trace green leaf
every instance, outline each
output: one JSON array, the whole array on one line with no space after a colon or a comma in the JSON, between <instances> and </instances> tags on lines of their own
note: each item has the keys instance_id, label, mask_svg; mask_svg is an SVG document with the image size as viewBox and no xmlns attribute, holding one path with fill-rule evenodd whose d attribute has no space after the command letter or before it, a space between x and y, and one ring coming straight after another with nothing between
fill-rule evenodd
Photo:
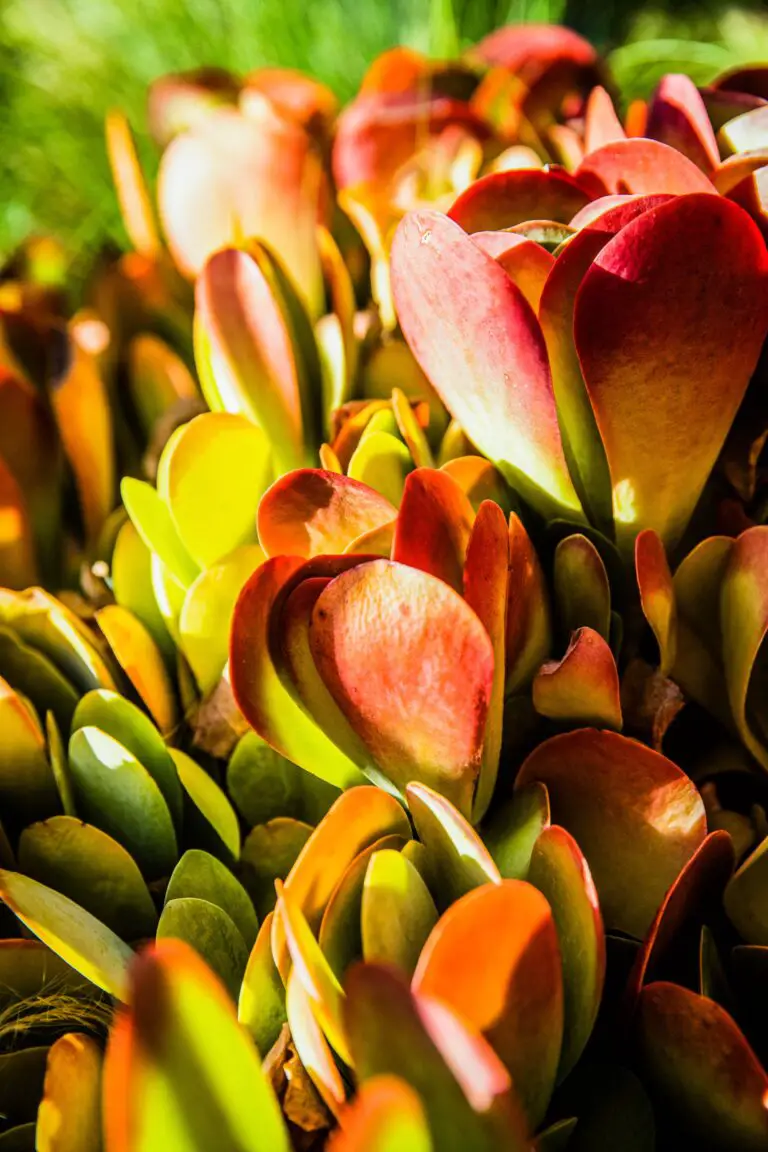
<instances>
[{"instance_id":1,"label":"green leaf","mask_svg":"<svg viewBox=\"0 0 768 1152\"><path fill-rule=\"evenodd\" d=\"M278 1038L281 1029L286 1020L285 989L274 962L271 944L273 913L269 912L263 921L255 943L251 951L241 985L238 1006L238 1019L253 1037L260 1052L268 1052Z\"/></svg>"},{"instance_id":2,"label":"green leaf","mask_svg":"<svg viewBox=\"0 0 768 1152\"><path fill-rule=\"evenodd\" d=\"M213 834L213 842L219 842L225 852L237 859L240 854L240 831L237 816L226 795L218 785L191 757L177 749L170 749L181 783L194 808L209 832Z\"/></svg>"},{"instance_id":3,"label":"green leaf","mask_svg":"<svg viewBox=\"0 0 768 1152\"><path fill-rule=\"evenodd\" d=\"M76 709L72 724L72 732L85 727L95 727L115 739L136 758L152 777L163 795L173 818L176 829L180 831L182 814L182 791L175 765L162 738L149 718L136 706L119 694L105 690L98 690L84 696Z\"/></svg>"},{"instance_id":4,"label":"green leaf","mask_svg":"<svg viewBox=\"0 0 768 1152\"><path fill-rule=\"evenodd\" d=\"M428 881L430 890L436 897L440 908L448 907L457 899L474 888L487 883L500 883L501 876L494 862L477 834L468 822L449 801L425 785L413 783L407 786L406 793L412 817L418 834L428 853Z\"/></svg>"},{"instance_id":5,"label":"green leaf","mask_svg":"<svg viewBox=\"0 0 768 1152\"><path fill-rule=\"evenodd\" d=\"M250 898L241 884L225 865L212 855L199 849L190 849L181 857L170 879L165 895L165 903L184 897L194 897L204 899L217 906L227 913L240 932L248 950L252 948L256 940L258 931L258 920Z\"/></svg>"},{"instance_id":6,"label":"green leaf","mask_svg":"<svg viewBox=\"0 0 768 1152\"><path fill-rule=\"evenodd\" d=\"M397 965L408 975L412 975L423 947L438 918L437 910L425 882L413 864L401 852L385 849L373 853L367 867L363 888L361 912L362 951L364 960Z\"/></svg>"},{"instance_id":7,"label":"green leaf","mask_svg":"<svg viewBox=\"0 0 768 1152\"><path fill-rule=\"evenodd\" d=\"M33 648L21 642L15 632L0 626L0 673L10 686L30 700L40 715L49 710L53 712L61 730L68 730L78 699L78 694L66 678L49 659Z\"/></svg>"},{"instance_id":8,"label":"green leaf","mask_svg":"<svg viewBox=\"0 0 768 1152\"><path fill-rule=\"evenodd\" d=\"M127 992L127 967L133 955L132 950L106 926L68 898L21 874L0 870L0 896L26 926L68 964L94 983L119 999L124 1000Z\"/></svg>"},{"instance_id":9,"label":"green leaf","mask_svg":"<svg viewBox=\"0 0 768 1152\"><path fill-rule=\"evenodd\" d=\"M276 751L255 732L249 731L239 741L227 765L227 790L247 824L253 826L266 823L274 818L299 817L301 805L301 777L305 774L299 767Z\"/></svg>"},{"instance_id":10,"label":"green leaf","mask_svg":"<svg viewBox=\"0 0 768 1152\"><path fill-rule=\"evenodd\" d=\"M174 650L173 642L154 593L152 577L152 553L146 545L132 522L128 520L122 526L116 538L111 560L112 589L117 603L134 614L144 625L167 660L172 657Z\"/></svg>"},{"instance_id":11,"label":"green leaf","mask_svg":"<svg viewBox=\"0 0 768 1152\"><path fill-rule=\"evenodd\" d=\"M201 573L187 591L179 617L180 646L189 662L202 695L207 695L217 684L227 663L231 621L238 596L247 579L264 560L264 553L257 544L240 546L224 559Z\"/></svg>"},{"instance_id":12,"label":"green leaf","mask_svg":"<svg viewBox=\"0 0 768 1152\"><path fill-rule=\"evenodd\" d=\"M278 1103L250 1035L240 1026L224 989L194 952L179 941L163 940L136 959L131 975L130 1008L120 1014L113 1029L104 1068L106 1146L128 1152L207 1152L215 1148L235 1152L290 1152L290 1144Z\"/></svg>"},{"instance_id":13,"label":"green leaf","mask_svg":"<svg viewBox=\"0 0 768 1152\"><path fill-rule=\"evenodd\" d=\"M151 879L169 875L175 865L178 853L176 837L167 803L151 775L129 750L111 736L92 726L75 730L69 742L69 758L78 813L86 820L109 834L130 852L144 875Z\"/></svg>"},{"instance_id":14,"label":"green leaf","mask_svg":"<svg viewBox=\"0 0 768 1152\"><path fill-rule=\"evenodd\" d=\"M125 940L132 941L154 935L157 918L152 898L134 860L119 843L97 828L66 815L28 826L21 835L18 852L19 867L25 874L73 900Z\"/></svg>"},{"instance_id":15,"label":"green leaf","mask_svg":"<svg viewBox=\"0 0 768 1152\"><path fill-rule=\"evenodd\" d=\"M183 545L169 509L152 486L145 482L125 476L121 484L121 495L131 520L150 551L157 554L172 575L186 588L194 581L200 570Z\"/></svg>"},{"instance_id":16,"label":"green leaf","mask_svg":"<svg viewBox=\"0 0 768 1152\"><path fill-rule=\"evenodd\" d=\"M25 703L4 679L0 678L0 731L2 735L0 742L0 797L4 818L13 817L24 822L49 816L60 809L55 781L46 755L44 738L38 722Z\"/></svg>"},{"instance_id":17,"label":"green leaf","mask_svg":"<svg viewBox=\"0 0 768 1152\"><path fill-rule=\"evenodd\" d=\"M237 1001L243 976L248 960L248 950L241 934L230 916L218 906L205 899L182 897L166 902L157 927L157 939L172 938L182 940L194 948L223 983L233 1000Z\"/></svg>"},{"instance_id":18,"label":"green leaf","mask_svg":"<svg viewBox=\"0 0 768 1152\"><path fill-rule=\"evenodd\" d=\"M272 465L269 444L264 432L243 416L225 412L216 412L199 415L181 428L180 434L167 444L162 456L158 472L158 490L170 511L182 542L192 558L204 569L221 560L236 548L256 542L256 515L260 498L272 480Z\"/></svg>"},{"instance_id":19,"label":"green leaf","mask_svg":"<svg viewBox=\"0 0 768 1152\"><path fill-rule=\"evenodd\" d=\"M495 809L482 827L482 839L495 862L502 877L506 879L527 879L533 847L541 832L550 825L549 802L546 787L537 781L515 793Z\"/></svg>"},{"instance_id":20,"label":"green leaf","mask_svg":"<svg viewBox=\"0 0 768 1152\"><path fill-rule=\"evenodd\" d=\"M259 916L264 918L275 905L274 880L285 880L313 831L309 825L290 817L279 817L253 828L244 842L240 862L243 882L253 901Z\"/></svg>"}]
</instances>

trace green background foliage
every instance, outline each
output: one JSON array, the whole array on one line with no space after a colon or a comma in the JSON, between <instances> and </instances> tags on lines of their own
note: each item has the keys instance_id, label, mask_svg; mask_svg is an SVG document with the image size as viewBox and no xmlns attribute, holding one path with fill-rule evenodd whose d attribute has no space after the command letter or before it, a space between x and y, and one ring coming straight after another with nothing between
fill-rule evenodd
<instances>
[{"instance_id":1,"label":"green background foliage","mask_svg":"<svg viewBox=\"0 0 768 1152\"><path fill-rule=\"evenodd\" d=\"M667 7L603 0L77 0L0 0L0 99L4 111L0 155L0 253L7 253L29 231L53 231L80 260L105 241L124 242L103 145L103 117L111 106L123 107L141 134L145 126L145 87L155 76L208 63L243 72L267 63L311 70L346 100L353 94L370 59L390 45L400 43L445 55L509 21L561 21L580 31L606 51L625 98L646 94L664 71L686 71L701 83L730 65L768 57L768 19L759 6L729 8L710 0L693 4L667 0ZM157 163L153 147L142 138L142 155L151 173Z\"/></svg>"}]
</instances>

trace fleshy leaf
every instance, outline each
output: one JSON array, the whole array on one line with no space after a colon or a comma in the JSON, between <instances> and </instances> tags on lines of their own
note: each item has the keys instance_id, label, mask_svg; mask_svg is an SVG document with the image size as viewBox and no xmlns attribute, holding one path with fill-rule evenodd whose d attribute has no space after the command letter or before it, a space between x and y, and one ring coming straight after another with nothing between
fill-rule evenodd
<instances>
[{"instance_id":1,"label":"fleshy leaf","mask_svg":"<svg viewBox=\"0 0 768 1152\"><path fill-rule=\"evenodd\" d=\"M215 689L224 671L228 659L230 627L235 605L240 592L249 577L265 559L262 549L255 544L238 547L223 560L202 572L187 591L178 621L180 646L190 665L201 694L206 695Z\"/></svg>"},{"instance_id":2,"label":"fleshy leaf","mask_svg":"<svg viewBox=\"0 0 768 1152\"><path fill-rule=\"evenodd\" d=\"M510 538L504 514L494 501L484 501L480 506L467 546L463 577L464 599L477 614L492 641L494 658L494 674L483 745L480 774L473 804L472 818L475 823L481 819L490 804L497 777L501 749L505 680L505 656L510 558Z\"/></svg>"},{"instance_id":3,"label":"fleshy leaf","mask_svg":"<svg viewBox=\"0 0 768 1152\"><path fill-rule=\"evenodd\" d=\"M344 993L308 924L298 903L278 880L276 886L278 896L275 917L281 924L294 970L298 976L311 1005L313 1014L334 1049L347 1064L351 1063L343 1020Z\"/></svg>"},{"instance_id":4,"label":"fleshy leaf","mask_svg":"<svg viewBox=\"0 0 768 1152\"><path fill-rule=\"evenodd\" d=\"M718 144L704 103L694 83L686 74L668 74L661 79L650 102L645 134L650 138L666 143L688 158L709 176L718 165L720 160Z\"/></svg>"},{"instance_id":5,"label":"fleshy leaf","mask_svg":"<svg viewBox=\"0 0 768 1152\"><path fill-rule=\"evenodd\" d=\"M461 489L447 473L429 468L419 468L407 477L403 495L395 526L392 548L392 560L421 570L441 579L460 593L463 587L463 570L474 514L471 504Z\"/></svg>"},{"instance_id":6,"label":"fleshy leaf","mask_svg":"<svg viewBox=\"0 0 768 1152\"><path fill-rule=\"evenodd\" d=\"M720 621L722 632L722 655L729 703L738 732L747 748L764 767L768 767L768 753L750 725L747 708L749 686L754 666L768 629L768 586L765 579L768 550L768 527L759 526L745 531L730 548L720 590ZM725 561L725 547L721 558Z\"/></svg>"},{"instance_id":7,"label":"fleshy leaf","mask_svg":"<svg viewBox=\"0 0 768 1152\"><path fill-rule=\"evenodd\" d=\"M68 898L23 875L14 872L0 871L0 897L23 923L69 965L99 987L120 1000L126 1000L128 966L134 954L124 942L102 923Z\"/></svg>"},{"instance_id":8,"label":"fleshy leaf","mask_svg":"<svg viewBox=\"0 0 768 1152\"><path fill-rule=\"evenodd\" d=\"M616 113L610 96L604 87L597 85L590 91L585 110L584 143L585 154L588 155L604 146L626 138L626 134Z\"/></svg>"},{"instance_id":9,"label":"fleshy leaf","mask_svg":"<svg viewBox=\"0 0 768 1152\"><path fill-rule=\"evenodd\" d=\"M313 1012L311 1000L297 970L293 968L288 978L286 993L286 1012L292 1040L299 1058L322 1100L332 1115L337 1114L346 1098L346 1087L330 1046Z\"/></svg>"},{"instance_id":10,"label":"fleshy leaf","mask_svg":"<svg viewBox=\"0 0 768 1152\"><path fill-rule=\"evenodd\" d=\"M694 784L669 759L637 742L609 732L584 729L547 739L526 759L515 781L516 789L538 779L549 791L553 822L564 826L575 838L584 854L596 884L605 925L642 939L648 929L670 885L704 838L707 829L703 802Z\"/></svg>"},{"instance_id":11,"label":"fleshy leaf","mask_svg":"<svg viewBox=\"0 0 768 1152\"><path fill-rule=\"evenodd\" d=\"M44 818L60 810L56 790L56 783L46 755L45 739L40 727L19 695L0 676L0 724L2 731L2 742L0 746L0 796L2 800L4 817L15 815L25 821Z\"/></svg>"},{"instance_id":12,"label":"fleshy leaf","mask_svg":"<svg viewBox=\"0 0 768 1152\"><path fill-rule=\"evenodd\" d=\"M582 627L590 628L607 641L610 633L611 593L605 565L596 547L587 537L580 534L573 534L560 541L555 550L553 580L555 597L562 630L567 635Z\"/></svg>"},{"instance_id":13,"label":"fleshy leaf","mask_svg":"<svg viewBox=\"0 0 768 1152\"><path fill-rule=\"evenodd\" d=\"M360 915L363 959L369 962L394 964L411 977L415 969L422 949L437 920L438 914L428 888L415 866L400 852L389 849L374 851L367 865L364 882Z\"/></svg>"},{"instance_id":14,"label":"fleshy leaf","mask_svg":"<svg viewBox=\"0 0 768 1152\"><path fill-rule=\"evenodd\" d=\"M241 985L238 1006L238 1020L252 1035L259 1051L268 1052L277 1039L286 1018L285 993L284 986L273 960L271 942L273 912L269 912L262 922L256 941L251 951Z\"/></svg>"},{"instance_id":15,"label":"fleshy leaf","mask_svg":"<svg viewBox=\"0 0 768 1152\"><path fill-rule=\"evenodd\" d=\"M162 248L151 200L141 168L130 123L122 112L113 109L107 114L105 128L107 151L125 228L131 243L138 253L151 258L158 257Z\"/></svg>"},{"instance_id":16,"label":"fleshy leaf","mask_svg":"<svg viewBox=\"0 0 768 1152\"><path fill-rule=\"evenodd\" d=\"M151 775L165 799L177 829L181 829L182 811L182 792L174 762L162 738L147 716L137 707L124 697L107 689L98 689L81 697L73 718L71 732L87 727L97 728L118 742L132 754Z\"/></svg>"},{"instance_id":17,"label":"fleshy leaf","mask_svg":"<svg viewBox=\"0 0 768 1152\"><path fill-rule=\"evenodd\" d=\"M599 253L580 285L574 316L574 339L607 458L613 489L613 509L619 544L627 550L639 530L654 527L667 547L675 543L687 524L743 396L765 335L768 256L749 217L720 197L677 197L632 219ZM711 365L706 375L706 393L702 391L701 364ZM667 386L660 391L657 383L662 374ZM648 331L661 334L649 344Z\"/></svg>"},{"instance_id":18,"label":"fleshy leaf","mask_svg":"<svg viewBox=\"0 0 768 1152\"><path fill-rule=\"evenodd\" d=\"M642 1065L656 1097L683 1124L690 1135L708 1145L723 1149L741 1148L758 1150L764 1146L768 1137L767 1077L742 1033L729 1015L715 1002L674 984L658 982L647 986L641 994L638 1012L638 1036Z\"/></svg>"},{"instance_id":19,"label":"fleshy leaf","mask_svg":"<svg viewBox=\"0 0 768 1152\"><path fill-rule=\"evenodd\" d=\"M151 879L169 875L177 859L177 840L168 806L154 778L132 753L110 735L93 726L76 729L69 742L69 762L78 813L124 846L134 858L144 874Z\"/></svg>"},{"instance_id":20,"label":"fleshy leaf","mask_svg":"<svg viewBox=\"0 0 768 1152\"><path fill-rule=\"evenodd\" d=\"M310 641L314 661L331 694L385 776L402 790L411 779L429 780L467 812L471 808L493 678L493 649L486 630L464 600L438 578L412 568L380 559L350 569L331 582L318 598L312 617ZM423 677L425 651L429 653L429 678ZM418 675L408 674L411 666L421 670Z\"/></svg>"},{"instance_id":21,"label":"fleshy leaf","mask_svg":"<svg viewBox=\"0 0 768 1152\"><path fill-rule=\"evenodd\" d=\"M48 1055L42 1099L38 1110L35 1143L38 1152L102 1152L102 1097L101 1086L103 1054L97 1042L91 1037L82 1033L69 1033L62 1036L52 1045Z\"/></svg>"},{"instance_id":22,"label":"fleshy leaf","mask_svg":"<svg viewBox=\"0 0 768 1152\"><path fill-rule=\"evenodd\" d=\"M550 220L566 224L591 198L578 181L564 171L559 169L541 170L527 168L493 173L477 180L459 197L450 210L449 216L468 233L502 230L531 220Z\"/></svg>"},{"instance_id":23,"label":"fleshy leaf","mask_svg":"<svg viewBox=\"0 0 768 1152\"><path fill-rule=\"evenodd\" d=\"M495 806L482 829L482 840L492 857L502 877L506 879L527 879L533 847L543 830L550 826L550 810L547 789L542 783L535 782L516 791L501 804Z\"/></svg>"},{"instance_id":24,"label":"fleshy leaf","mask_svg":"<svg viewBox=\"0 0 768 1152\"><path fill-rule=\"evenodd\" d=\"M618 670L610 648L604 639L590 628L584 627L574 632L563 660L546 662L535 676L532 688L534 708L542 715L559 722L588 724L620 730L622 723Z\"/></svg>"},{"instance_id":25,"label":"fleshy leaf","mask_svg":"<svg viewBox=\"0 0 768 1152\"><path fill-rule=\"evenodd\" d=\"M707 176L691 161L676 149L658 141L642 138L617 141L607 144L586 156L575 173L577 181L595 197L608 194L623 193L646 195L665 193L680 195L691 193L713 193L714 189Z\"/></svg>"},{"instance_id":26,"label":"fleshy leaf","mask_svg":"<svg viewBox=\"0 0 768 1152\"><path fill-rule=\"evenodd\" d=\"M554 1086L563 1035L563 984L557 935L551 909L542 894L526 882L510 880L477 888L454 903L436 924L425 946L413 979L414 992L443 1002L485 1037L508 1068L533 1131L543 1118Z\"/></svg>"},{"instance_id":27,"label":"fleshy leaf","mask_svg":"<svg viewBox=\"0 0 768 1152\"><path fill-rule=\"evenodd\" d=\"M526 1133L517 1102L513 1100L509 1076L490 1045L441 1004L413 995L402 975L387 967L367 964L355 966L347 978L345 1017L354 1067L359 1081L363 1084L382 1075L399 1075L421 1098L436 1147L447 1152L464 1152L468 1147L477 1152L489 1152L502 1146L513 1152L527 1150Z\"/></svg>"},{"instance_id":28,"label":"fleshy leaf","mask_svg":"<svg viewBox=\"0 0 768 1152\"><path fill-rule=\"evenodd\" d=\"M441 908L449 907L453 901L475 888L488 883L500 883L501 879L498 869L483 842L462 814L444 797L423 784L411 783L406 790L412 818L421 841L426 849L425 864L430 891L436 897Z\"/></svg>"},{"instance_id":29,"label":"fleshy leaf","mask_svg":"<svg viewBox=\"0 0 768 1152\"><path fill-rule=\"evenodd\" d=\"M720 830L709 834L683 868L667 892L633 964L626 986L626 1010L632 1013L643 985L656 977L667 953L673 948L676 938L688 924L700 922L717 909L734 867L734 852L731 838L727 832Z\"/></svg>"},{"instance_id":30,"label":"fleshy leaf","mask_svg":"<svg viewBox=\"0 0 768 1152\"><path fill-rule=\"evenodd\" d=\"M240 830L237 816L226 794L213 778L190 756L178 749L170 749L182 786L205 830L210 830L206 839L210 841L202 846L220 856L223 847L223 855L227 863L238 858L240 851ZM186 816L188 838L192 835L190 812L187 808Z\"/></svg>"},{"instance_id":31,"label":"fleshy leaf","mask_svg":"<svg viewBox=\"0 0 768 1152\"><path fill-rule=\"evenodd\" d=\"M305 131L281 117L266 99L250 100L247 116L228 108L213 109L186 132L176 137L164 153L158 179L158 202L162 221L172 254L183 271L192 278L199 273L210 253L251 236L268 238L278 252L310 311L318 313L322 287L315 232L322 181L319 160Z\"/></svg>"},{"instance_id":32,"label":"fleshy leaf","mask_svg":"<svg viewBox=\"0 0 768 1152\"><path fill-rule=\"evenodd\" d=\"M768 837L745 860L731 879L724 892L724 906L729 919L747 944L764 946L768 945L768 919L766 915L764 895L766 874L768 863Z\"/></svg>"},{"instance_id":33,"label":"fleshy leaf","mask_svg":"<svg viewBox=\"0 0 768 1152\"><path fill-rule=\"evenodd\" d=\"M277 1100L261 1068L259 1054L245 1030L239 1026L228 995L203 962L182 942L165 940L136 958L131 973L130 1007L121 1011L112 1029L104 1067L106 1146L113 1152L155 1152L172 1147L179 1152L194 1152L227 1144L241 1152L289 1152L290 1143Z\"/></svg>"},{"instance_id":34,"label":"fleshy leaf","mask_svg":"<svg viewBox=\"0 0 768 1152\"><path fill-rule=\"evenodd\" d=\"M56 816L46 821L28 826L19 838L18 863L24 874L68 897L126 940L133 941L152 936L156 928L157 916L149 891L134 860L122 846L105 833L70 816Z\"/></svg>"},{"instance_id":35,"label":"fleshy leaf","mask_svg":"<svg viewBox=\"0 0 768 1152\"><path fill-rule=\"evenodd\" d=\"M307 841L285 882L285 888L304 916L313 932L319 930L324 911L338 882L361 851L385 836L398 835L407 840L410 836L410 825L405 811L393 797L381 789L368 786L349 790L341 795ZM276 922L273 945L278 965L282 971L285 961L285 950Z\"/></svg>"},{"instance_id":36,"label":"fleshy leaf","mask_svg":"<svg viewBox=\"0 0 768 1152\"><path fill-rule=\"evenodd\" d=\"M256 515L260 498L271 479L271 465L268 442L263 432L244 417L227 412L212 412L198 416L184 426L180 434L169 443L161 459L158 482L185 548L201 568L207 568L241 545L256 542Z\"/></svg>"},{"instance_id":37,"label":"fleshy leaf","mask_svg":"<svg viewBox=\"0 0 768 1152\"><path fill-rule=\"evenodd\" d=\"M258 528L261 545L269 556L285 555L306 557L343 552L345 547L366 531L383 527L397 516L396 508L381 494L366 484L346 476L317 469L301 469L284 475L264 495L258 510Z\"/></svg>"},{"instance_id":38,"label":"fleshy leaf","mask_svg":"<svg viewBox=\"0 0 768 1152\"><path fill-rule=\"evenodd\" d=\"M253 255L234 249L224 249L211 257L199 277L196 285L195 352L203 390L211 408L246 415L262 428L270 445L279 473L309 463L314 430L307 422L304 371L296 336L265 259L260 262Z\"/></svg>"},{"instance_id":39,"label":"fleshy leaf","mask_svg":"<svg viewBox=\"0 0 768 1152\"><path fill-rule=\"evenodd\" d=\"M301 558L281 556L270 559L256 571L243 588L235 608L230 641L230 675L236 703L247 720L268 743L288 759L320 775L331 783L343 788L363 782L364 778L358 767L338 749L288 692L278 675L269 646L269 632L272 610L286 585L302 566Z\"/></svg>"},{"instance_id":40,"label":"fleshy leaf","mask_svg":"<svg viewBox=\"0 0 768 1152\"><path fill-rule=\"evenodd\" d=\"M597 894L588 865L575 840L564 828L550 826L542 830L533 848L528 875L529 882L543 893L552 910L562 962L564 1010L564 1034L558 1069L558 1080L562 1081L576 1064L588 1041L595 1023L602 995L606 963L605 939Z\"/></svg>"},{"instance_id":41,"label":"fleshy leaf","mask_svg":"<svg viewBox=\"0 0 768 1152\"><path fill-rule=\"evenodd\" d=\"M248 950L240 932L231 918L220 906L202 898L185 896L167 900L160 916L157 928L157 940L174 939L184 941L198 953L223 984L233 1001L237 1001L248 958Z\"/></svg>"},{"instance_id":42,"label":"fleshy leaf","mask_svg":"<svg viewBox=\"0 0 768 1152\"><path fill-rule=\"evenodd\" d=\"M352 1103L339 1115L339 1129L331 1138L328 1145L329 1152L358 1152L363 1148L373 1152L433 1152L433 1146L423 1107L416 1092L403 1080L394 1075L374 1076L361 1086Z\"/></svg>"},{"instance_id":43,"label":"fleshy leaf","mask_svg":"<svg viewBox=\"0 0 768 1152\"><path fill-rule=\"evenodd\" d=\"M534 311L538 312L539 303L544 284L554 261L553 255L535 241L513 232L503 231L473 232L472 241L497 261L520 290Z\"/></svg>"},{"instance_id":44,"label":"fleshy leaf","mask_svg":"<svg viewBox=\"0 0 768 1152\"><path fill-rule=\"evenodd\" d=\"M240 932L249 951L255 943L258 931L258 921L250 899L241 884L224 864L207 852L197 849L189 849L182 856L172 874L164 896L164 903L180 898L191 897L204 899L216 905L226 912Z\"/></svg>"},{"instance_id":45,"label":"fleshy leaf","mask_svg":"<svg viewBox=\"0 0 768 1152\"><path fill-rule=\"evenodd\" d=\"M155 490L148 483L126 476L121 483L121 493L124 504L134 525L149 550L158 556L169 571L183 587L188 587L199 573L199 567L191 557L182 543L169 509Z\"/></svg>"},{"instance_id":46,"label":"fleshy leaf","mask_svg":"<svg viewBox=\"0 0 768 1152\"><path fill-rule=\"evenodd\" d=\"M635 568L642 610L656 637L660 654L660 670L663 675L668 675L675 664L677 641L677 614L674 588L664 546L657 533L649 528L639 534L635 542Z\"/></svg>"},{"instance_id":47,"label":"fleshy leaf","mask_svg":"<svg viewBox=\"0 0 768 1152\"><path fill-rule=\"evenodd\" d=\"M539 667L549 654L551 646L551 616L547 589L538 556L520 518L513 511L509 520L510 564L506 626L506 677L505 694L510 696L527 688Z\"/></svg>"},{"instance_id":48,"label":"fleshy leaf","mask_svg":"<svg viewBox=\"0 0 768 1152\"><path fill-rule=\"evenodd\" d=\"M568 473L558 427L551 380L542 333L532 309L502 268L467 236L458 225L436 212L411 213L399 226L392 247L392 278L398 317L405 336L419 364L453 416L458 420L470 438L498 467L507 480L544 514L566 511L579 517L580 505Z\"/></svg>"}]
</instances>

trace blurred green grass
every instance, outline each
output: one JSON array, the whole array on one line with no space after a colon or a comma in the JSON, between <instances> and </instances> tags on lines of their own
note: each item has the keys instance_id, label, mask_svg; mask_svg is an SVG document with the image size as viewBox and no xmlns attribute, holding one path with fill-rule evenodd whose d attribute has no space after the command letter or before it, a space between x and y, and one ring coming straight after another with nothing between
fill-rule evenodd
<instances>
[{"instance_id":1,"label":"blurred green grass","mask_svg":"<svg viewBox=\"0 0 768 1152\"><path fill-rule=\"evenodd\" d=\"M142 156L152 174L157 160L145 137L145 89L155 76L208 63L243 72L267 63L306 69L328 83L343 100L352 96L370 59L394 43L403 43L441 55L474 41L498 25L514 21L562 21L586 35L607 52L625 97L647 94L664 71L686 71L702 84L728 66L768 58L768 17L762 8L724 8L711 0L692 4L669 0L669 8L596 0L305 0L0 0L0 98L4 109L0 153L0 253L8 253L30 231L59 234L77 261L106 241L125 242L104 153L103 118L109 107L122 106L139 132Z\"/></svg>"}]
</instances>

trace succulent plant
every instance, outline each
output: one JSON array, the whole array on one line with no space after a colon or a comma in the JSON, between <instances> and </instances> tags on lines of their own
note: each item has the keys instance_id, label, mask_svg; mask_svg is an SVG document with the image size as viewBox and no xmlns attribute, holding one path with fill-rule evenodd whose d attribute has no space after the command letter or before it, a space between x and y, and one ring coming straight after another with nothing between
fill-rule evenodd
<instances>
[{"instance_id":1,"label":"succulent plant","mask_svg":"<svg viewBox=\"0 0 768 1152\"><path fill-rule=\"evenodd\" d=\"M110 115L106 141L132 251L102 259L75 309L55 242L32 239L0 274L0 1082L0 1147L52 1152L442 1151L768 1148L768 902L768 716L765 709L768 260L768 87L761 67L724 75L704 90L673 74L620 118L609 76L591 46L565 28L503 28L457 60L437 62L400 47L375 61L347 109L313 79L271 68L239 78L210 68L160 79L149 90L149 129L163 152L155 209L126 119Z\"/></svg>"}]
</instances>

